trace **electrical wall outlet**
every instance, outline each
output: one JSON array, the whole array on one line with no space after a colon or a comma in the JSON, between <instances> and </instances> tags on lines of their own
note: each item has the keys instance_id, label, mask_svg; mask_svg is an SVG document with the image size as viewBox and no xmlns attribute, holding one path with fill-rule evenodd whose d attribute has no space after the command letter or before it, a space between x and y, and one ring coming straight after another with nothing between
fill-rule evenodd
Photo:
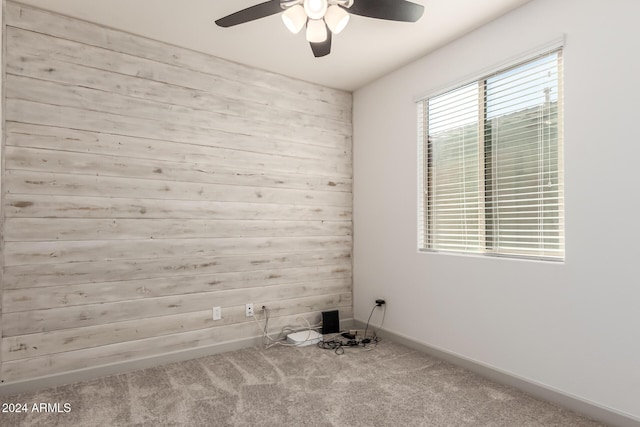
<instances>
[{"instance_id":1,"label":"electrical wall outlet","mask_svg":"<svg viewBox=\"0 0 640 427\"><path fill-rule=\"evenodd\" d=\"M221 312L221 307L217 306L219 307L213 307L212 314L213 319L214 321L219 320L221 320L222 317Z\"/></svg>"},{"instance_id":2,"label":"electrical wall outlet","mask_svg":"<svg viewBox=\"0 0 640 427\"><path fill-rule=\"evenodd\" d=\"M246 317L252 317L254 314L253 304L246 304L245 307L245 313Z\"/></svg>"}]
</instances>

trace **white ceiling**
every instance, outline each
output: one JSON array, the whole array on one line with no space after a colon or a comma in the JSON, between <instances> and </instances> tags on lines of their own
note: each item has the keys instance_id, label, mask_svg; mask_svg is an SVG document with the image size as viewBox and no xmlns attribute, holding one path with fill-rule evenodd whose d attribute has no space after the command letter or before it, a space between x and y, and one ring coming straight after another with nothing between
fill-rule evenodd
<instances>
[{"instance_id":1,"label":"white ceiling","mask_svg":"<svg viewBox=\"0 0 640 427\"><path fill-rule=\"evenodd\" d=\"M332 54L323 58L314 58L303 34L293 35L285 28L279 14L229 28L221 28L214 25L215 20L244 8L260 3L264 0L20 0L25 3L191 49L270 71L331 87L352 91L389 72L428 53L519 6L530 0L412 0L425 6L425 15L416 23L401 23L354 16L345 30L333 38Z\"/></svg>"}]
</instances>

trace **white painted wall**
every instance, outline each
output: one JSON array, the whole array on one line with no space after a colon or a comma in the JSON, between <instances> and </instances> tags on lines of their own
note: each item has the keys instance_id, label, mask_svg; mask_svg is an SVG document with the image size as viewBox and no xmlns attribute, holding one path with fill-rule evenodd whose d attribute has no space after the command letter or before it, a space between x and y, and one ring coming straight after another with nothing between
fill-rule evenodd
<instances>
[{"instance_id":1,"label":"white painted wall","mask_svg":"<svg viewBox=\"0 0 640 427\"><path fill-rule=\"evenodd\" d=\"M536 382L620 413L640 417L640 285L637 274L640 234L637 160L640 156L638 137L640 42L637 27L640 5L637 0L535 0L422 59L355 92L354 109L354 284L355 318L365 321L376 297L387 298L385 329ZM417 233L417 190L415 96L440 89L546 42L561 34L566 34L565 73L566 262L562 264L439 254L417 254Z\"/></svg>"}]
</instances>

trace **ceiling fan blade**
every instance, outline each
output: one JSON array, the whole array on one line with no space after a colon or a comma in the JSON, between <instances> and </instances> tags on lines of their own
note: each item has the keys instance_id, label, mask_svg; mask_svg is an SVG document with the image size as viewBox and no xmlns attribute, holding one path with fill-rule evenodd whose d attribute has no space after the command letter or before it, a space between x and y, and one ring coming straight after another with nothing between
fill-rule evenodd
<instances>
[{"instance_id":1,"label":"ceiling fan blade","mask_svg":"<svg viewBox=\"0 0 640 427\"><path fill-rule=\"evenodd\" d=\"M313 53L316 58L323 57L327 55L331 52L332 38L331 31L327 30L327 38L324 42L316 43L310 43Z\"/></svg>"},{"instance_id":2,"label":"ceiling fan blade","mask_svg":"<svg viewBox=\"0 0 640 427\"><path fill-rule=\"evenodd\" d=\"M353 6L345 10L353 14L367 17L388 20L410 22L416 22L423 14L424 10L424 6L404 0L354 0Z\"/></svg>"},{"instance_id":3,"label":"ceiling fan blade","mask_svg":"<svg viewBox=\"0 0 640 427\"><path fill-rule=\"evenodd\" d=\"M248 22L275 14L284 11L280 5L280 0L271 0L253 6L234 13L219 19L214 22L219 26L224 27L229 27Z\"/></svg>"}]
</instances>

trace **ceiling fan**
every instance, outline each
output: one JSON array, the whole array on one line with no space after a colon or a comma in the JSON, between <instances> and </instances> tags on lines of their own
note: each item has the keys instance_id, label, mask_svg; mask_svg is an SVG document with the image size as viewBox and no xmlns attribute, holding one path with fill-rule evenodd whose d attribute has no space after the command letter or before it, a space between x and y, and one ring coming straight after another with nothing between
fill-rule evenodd
<instances>
[{"instance_id":1,"label":"ceiling fan","mask_svg":"<svg viewBox=\"0 0 640 427\"><path fill-rule=\"evenodd\" d=\"M218 26L229 27L259 19L282 12L282 18L285 25L292 33L298 34L306 24L306 38L310 45L315 57L322 57L327 55L331 52L332 34L338 34L346 27L351 14L386 20L410 22L415 22L423 15L424 6L404 0L270 0L236 12L215 21Z\"/></svg>"}]
</instances>

